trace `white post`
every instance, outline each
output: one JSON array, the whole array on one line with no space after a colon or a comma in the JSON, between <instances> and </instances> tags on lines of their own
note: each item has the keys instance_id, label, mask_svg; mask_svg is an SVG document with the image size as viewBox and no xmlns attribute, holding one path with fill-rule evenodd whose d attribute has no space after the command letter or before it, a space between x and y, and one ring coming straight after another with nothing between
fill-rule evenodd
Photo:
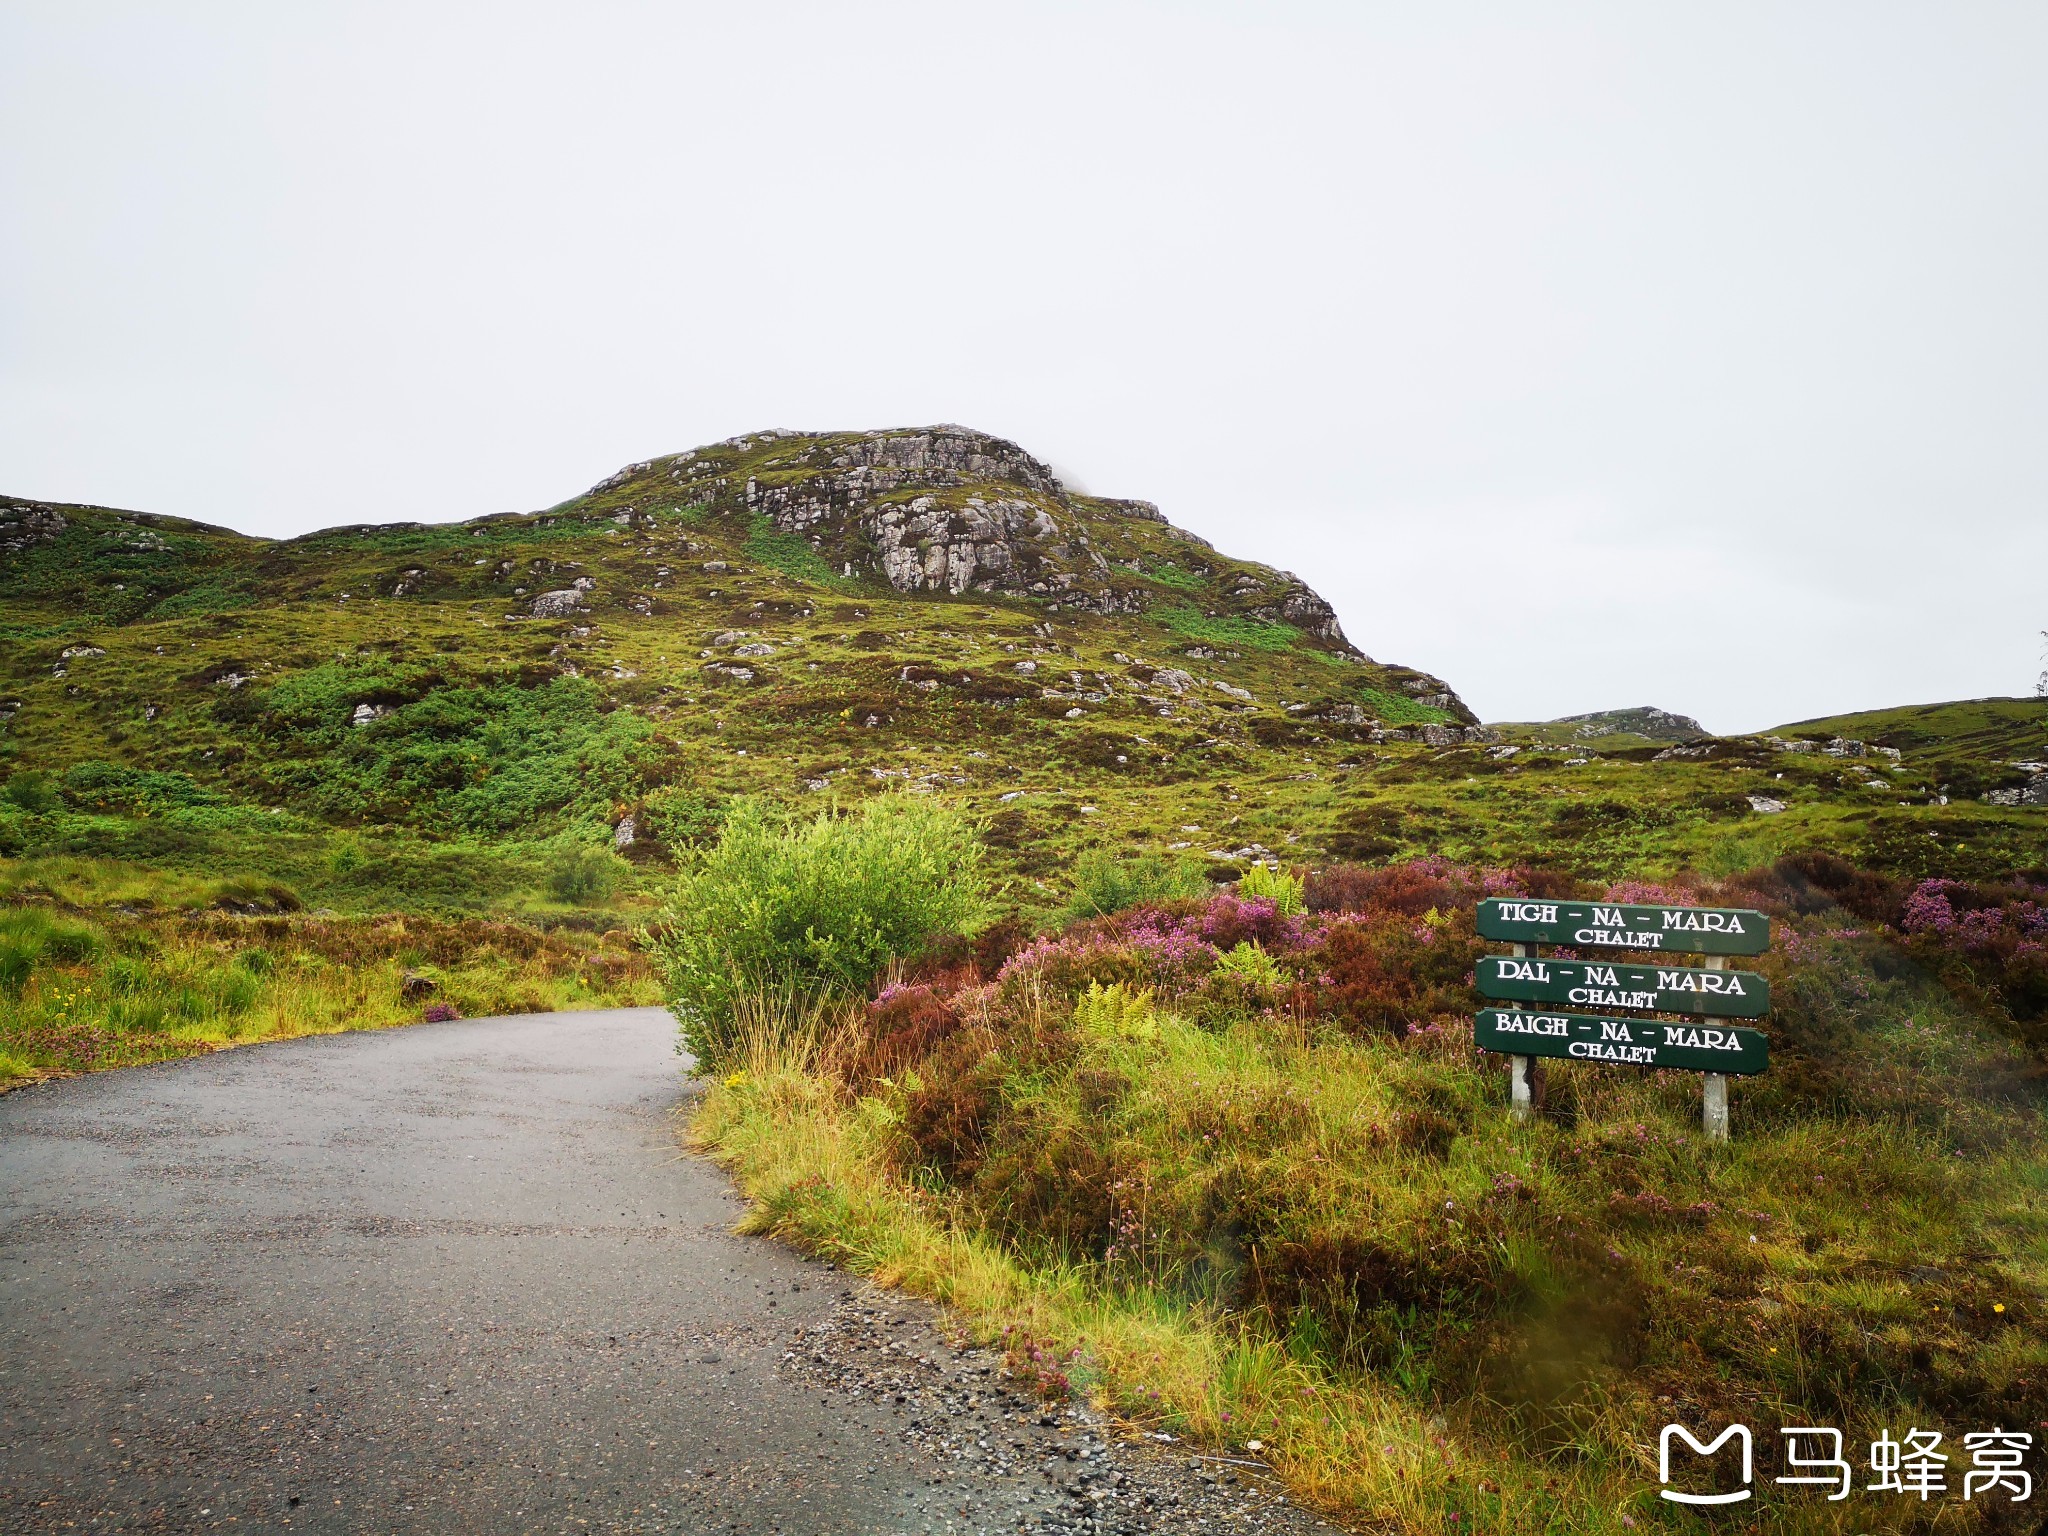
<instances>
[{"instance_id":1,"label":"white post","mask_svg":"<svg viewBox=\"0 0 2048 1536\"><path fill-rule=\"evenodd\" d=\"M1706 1073L1703 1084L1703 1127L1706 1137L1711 1140L1725 1142L1730 1139L1730 1129L1727 1075L1718 1073ZM1726 956L1714 955L1705 958L1705 968L1712 970L1726 969Z\"/></svg>"},{"instance_id":2,"label":"white post","mask_svg":"<svg viewBox=\"0 0 2048 1536\"><path fill-rule=\"evenodd\" d=\"M1534 1118L1533 1074L1535 1059L1527 1055L1511 1055L1509 1059L1511 1118L1518 1123L1526 1123ZM1537 945L1516 943L1510 946L1515 957L1530 958L1537 954Z\"/></svg>"}]
</instances>

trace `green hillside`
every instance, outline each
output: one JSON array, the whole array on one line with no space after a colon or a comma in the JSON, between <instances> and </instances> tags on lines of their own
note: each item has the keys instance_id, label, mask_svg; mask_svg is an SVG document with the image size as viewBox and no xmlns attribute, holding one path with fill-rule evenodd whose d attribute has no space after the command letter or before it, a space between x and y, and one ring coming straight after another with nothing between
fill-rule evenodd
<instances>
[{"instance_id":1,"label":"green hillside","mask_svg":"<svg viewBox=\"0 0 2048 1536\"><path fill-rule=\"evenodd\" d=\"M1861 740L1872 747L1894 750L1918 764L1951 797L1977 798L1995 792L2022 789L2032 777L2048 770L2048 700L2037 698L1992 698L1875 710L1799 722L1778 728L1776 736L1823 745L1835 739Z\"/></svg>"},{"instance_id":2,"label":"green hillside","mask_svg":"<svg viewBox=\"0 0 2048 1536\"><path fill-rule=\"evenodd\" d=\"M1016 445L958 427L875 433L762 433L639 464L546 511L441 525L360 525L277 542L147 513L0 498L0 892L18 904L116 929L262 919L286 929L404 917L448 925L486 921L615 960L611 971L563 958L549 986L612 974L610 997L647 985L628 939L682 852L708 838L735 796L812 807L903 791L961 804L983 823L998 901L1035 923L1068 902L1076 854L1147 854L1225 880L1252 864L1440 856L1482 864L1535 863L1587 879L1689 869L1715 877L1811 846L1896 874L1986 877L2043 863L2043 811L1979 798L2024 780L2003 761L2041 750L2044 705L2014 700L1973 706L2008 735L1923 722L1809 722L1786 737L1855 729L1902 756L1839 757L1760 739L1663 741L1615 730L1561 740L1554 729L1482 728L1444 681L1356 650L1324 601L1294 576L1215 550L1142 503L1073 494ZM451 975L445 993L393 995L370 1013L416 1018L421 997L459 995L478 1007L512 994ZM61 1029L14 1062L83 1061ZM362 938L398 966L427 964L417 946Z\"/></svg>"}]
</instances>

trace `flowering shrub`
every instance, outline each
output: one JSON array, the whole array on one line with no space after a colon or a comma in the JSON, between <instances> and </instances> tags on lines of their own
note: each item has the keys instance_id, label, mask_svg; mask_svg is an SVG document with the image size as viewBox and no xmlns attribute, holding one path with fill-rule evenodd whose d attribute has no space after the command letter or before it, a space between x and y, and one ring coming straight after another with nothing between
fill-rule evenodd
<instances>
[{"instance_id":1,"label":"flowering shrub","mask_svg":"<svg viewBox=\"0 0 2048 1536\"><path fill-rule=\"evenodd\" d=\"M1898 925L1916 954L1952 980L1995 995L2019 1025L2048 1023L2048 888L2028 884L1978 886L1949 878L1920 881L1905 897Z\"/></svg>"},{"instance_id":2,"label":"flowering shrub","mask_svg":"<svg viewBox=\"0 0 2048 1536\"><path fill-rule=\"evenodd\" d=\"M449 1022L459 1020L462 1014L451 1004L438 1003L427 1006L422 1016L424 1022L431 1023Z\"/></svg>"}]
</instances>

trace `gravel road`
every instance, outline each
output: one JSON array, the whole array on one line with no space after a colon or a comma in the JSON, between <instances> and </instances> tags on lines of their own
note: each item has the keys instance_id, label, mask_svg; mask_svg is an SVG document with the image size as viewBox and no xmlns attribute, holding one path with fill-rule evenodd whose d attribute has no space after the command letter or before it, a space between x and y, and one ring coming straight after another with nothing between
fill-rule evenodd
<instances>
[{"instance_id":1,"label":"gravel road","mask_svg":"<svg viewBox=\"0 0 2048 1536\"><path fill-rule=\"evenodd\" d=\"M719 1171L678 1151L673 1110L686 1091L665 1012L639 1009L481 1020L282 1042L0 1095L0 1530L47 1531L572 1532L1306 1532L1330 1529L1284 1502L1264 1474L1013 1395L987 1354L953 1347L932 1310L730 1229L742 1206Z\"/></svg>"}]
</instances>

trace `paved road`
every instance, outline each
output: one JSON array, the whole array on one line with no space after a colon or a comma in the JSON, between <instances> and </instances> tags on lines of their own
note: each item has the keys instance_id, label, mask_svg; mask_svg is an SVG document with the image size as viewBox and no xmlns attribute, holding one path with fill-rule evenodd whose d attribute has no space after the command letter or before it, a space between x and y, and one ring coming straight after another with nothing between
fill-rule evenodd
<instances>
[{"instance_id":1,"label":"paved road","mask_svg":"<svg viewBox=\"0 0 2048 1536\"><path fill-rule=\"evenodd\" d=\"M422 1532L745 1531L811 1533L994 1528L995 1512L910 1439L890 1398L837 1395L779 1363L791 1342L848 1306L846 1278L772 1244L731 1235L739 1204L715 1169L677 1154L672 1113L682 1089L671 1021L657 1009L471 1021L279 1043L0 1095L0 1530Z\"/></svg>"}]
</instances>

